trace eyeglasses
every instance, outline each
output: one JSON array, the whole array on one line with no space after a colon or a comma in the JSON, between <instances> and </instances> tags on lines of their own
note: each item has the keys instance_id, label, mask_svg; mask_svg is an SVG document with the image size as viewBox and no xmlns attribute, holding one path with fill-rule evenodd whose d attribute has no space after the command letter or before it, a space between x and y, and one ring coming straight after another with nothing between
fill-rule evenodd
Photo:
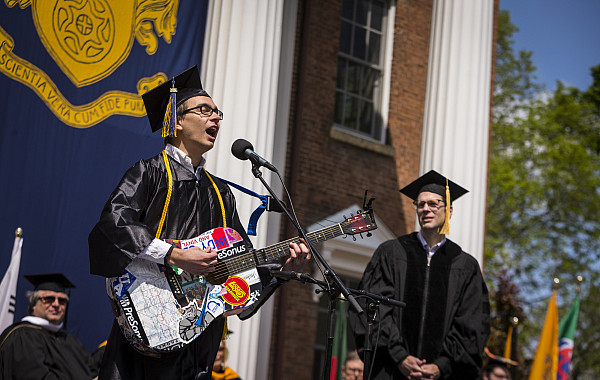
<instances>
[{"instance_id":1,"label":"eyeglasses","mask_svg":"<svg viewBox=\"0 0 600 380\"><path fill-rule=\"evenodd\" d=\"M63 306L67 304L68 300L66 297L48 296L43 296L45 297L40 297L40 300L45 304L53 304L57 298L59 304Z\"/></svg>"},{"instance_id":2,"label":"eyeglasses","mask_svg":"<svg viewBox=\"0 0 600 380\"><path fill-rule=\"evenodd\" d=\"M213 112L217 114L222 121L223 119L223 113L217 108L212 109L209 105L205 104L201 104L199 105L182 111L182 115L186 113L191 112L196 109L199 110L201 115L203 116L210 117L213 113Z\"/></svg>"},{"instance_id":3,"label":"eyeglasses","mask_svg":"<svg viewBox=\"0 0 600 380\"><path fill-rule=\"evenodd\" d=\"M445 202L441 201L429 200L431 201L413 202L417 210L423 210L426 204L432 211L436 211L441 208L445 207Z\"/></svg>"}]
</instances>

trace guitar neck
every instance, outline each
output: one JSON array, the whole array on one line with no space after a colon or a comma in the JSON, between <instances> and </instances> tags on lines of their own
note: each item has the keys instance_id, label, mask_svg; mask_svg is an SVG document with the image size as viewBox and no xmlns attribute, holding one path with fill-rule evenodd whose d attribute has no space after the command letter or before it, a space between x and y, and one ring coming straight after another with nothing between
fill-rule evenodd
<instances>
[{"instance_id":1,"label":"guitar neck","mask_svg":"<svg viewBox=\"0 0 600 380\"><path fill-rule=\"evenodd\" d=\"M289 255L289 243L300 243L300 237L295 237L255 251L259 264L262 264L274 261ZM319 243L340 236L344 234L340 224L336 224L307 234L307 237L312 244Z\"/></svg>"},{"instance_id":2,"label":"guitar neck","mask_svg":"<svg viewBox=\"0 0 600 380\"><path fill-rule=\"evenodd\" d=\"M258 250L255 250L225 261L227 267L230 274L240 273L246 270L251 269L259 265L275 261L289 255L289 243L300 243L300 237L295 237ZM344 234L341 224L336 224L307 234L310 243L314 244L328 240Z\"/></svg>"}]
</instances>

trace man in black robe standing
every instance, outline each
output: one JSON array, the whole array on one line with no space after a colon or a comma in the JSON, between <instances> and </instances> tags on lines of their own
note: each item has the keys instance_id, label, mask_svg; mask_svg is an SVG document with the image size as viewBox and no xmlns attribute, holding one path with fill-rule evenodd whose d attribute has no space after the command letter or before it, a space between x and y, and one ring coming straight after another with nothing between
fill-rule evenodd
<instances>
[{"instance_id":1,"label":"man in black robe standing","mask_svg":"<svg viewBox=\"0 0 600 380\"><path fill-rule=\"evenodd\" d=\"M91 357L80 341L75 337L64 330L64 322L67 312L69 298L64 289L75 287L62 273L51 274L29 275L24 276L35 286L34 290L29 296L28 316L6 328L0 337L0 378L7 380L46 379L69 379L76 380L93 378L97 372L93 366Z\"/></svg>"},{"instance_id":2,"label":"man in black robe standing","mask_svg":"<svg viewBox=\"0 0 600 380\"><path fill-rule=\"evenodd\" d=\"M476 379L481 371L483 351L489 335L489 295L477 261L445 236L449 231L449 222L453 209L452 202L468 191L432 170L399 191L413 199L421 230L381 244L375 252L364 273L358 288L405 302L407 306L403 309L381 305L370 339L374 357L371 379L446 379L465 380ZM350 323L354 330L359 353L363 355L367 337L365 327L354 313L350 313ZM370 379L366 372L364 379Z\"/></svg>"},{"instance_id":3,"label":"man in black robe standing","mask_svg":"<svg viewBox=\"0 0 600 380\"><path fill-rule=\"evenodd\" d=\"M203 249L195 246L184 250L166 243L163 239L191 239L209 230L226 225L239 232L249 245L248 237L239 219L234 198L229 186L204 170L205 161L204 154L214 146L223 116L211 97L202 88L197 67L193 67L142 95L152 130L156 131L162 128L165 139L165 150L153 158L137 162L125 174L105 205L99 220L88 237L91 273L107 277L118 277L134 258L180 268L189 273L203 275L213 272L217 263L217 252L211 248ZM189 379L210 380L213 363L224 331L225 318L216 318L197 338L180 350L157 357L147 356L139 352L125 339L115 320L108 340L98 379ZM245 318L250 317L278 286L279 282L267 275L268 271L258 267L264 286L260 298L239 316ZM310 256L305 244L290 244L290 256L282 267L286 270L300 270Z\"/></svg>"}]
</instances>

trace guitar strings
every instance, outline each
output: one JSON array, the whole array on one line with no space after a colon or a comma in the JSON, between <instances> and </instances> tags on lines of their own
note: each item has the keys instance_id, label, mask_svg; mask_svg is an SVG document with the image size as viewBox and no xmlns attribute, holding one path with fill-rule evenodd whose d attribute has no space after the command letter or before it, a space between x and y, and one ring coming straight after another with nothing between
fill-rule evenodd
<instances>
[{"instance_id":1,"label":"guitar strings","mask_svg":"<svg viewBox=\"0 0 600 380\"><path fill-rule=\"evenodd\" d=\"M219 262L215 271L208 274L209 277L219 277L228 274L233 270L235 273L239 273L245 269L250 269L258 265L272 261L287 255L287 251L277 247L284 246L288 246L291 242L300 243L300 237L294 237L281 242L273 246L249 252L235 257L231 259ZM344 233L341 227L347 222L343 222L335 225L324 228L308 234L311 242L315 243L339 236ZM263 261L257 254L264 251L265 260ZM276 252L286 252L286 254L277 255ZM255 253L257 258L256 263L254 259ZM319 237L323 238L320 241ZM338 234L335 233L337 230Z\"/></svg>"}]
</instances>

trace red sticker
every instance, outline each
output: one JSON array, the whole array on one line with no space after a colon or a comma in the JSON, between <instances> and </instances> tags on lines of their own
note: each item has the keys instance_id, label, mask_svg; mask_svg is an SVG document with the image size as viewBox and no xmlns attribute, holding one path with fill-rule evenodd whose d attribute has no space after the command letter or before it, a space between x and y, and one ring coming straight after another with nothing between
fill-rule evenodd
<instances>
[{"instance_id":1,"label":"red sticker","mask_svg":"<svg viewBox=\"0 0 600 380\"><path fill-rule=\"evenodd\" d=\"M229 247L229 243L225 234L224 229L225 228L220 227L215 229L214 229L212 233L212 237L214 241L216 246L215 248L216 250L220 250Z\"/></svg>"},{"instance_id":2,"label":"red sticker","mask_svg":"<svg viewBox=\"0 0 600 380\"><path fill-rule=\"evenodd\" d=\"M250 289L248 284L243 278L236 276L231 276L223 285L224 290L225 288L225 292L222 296L223 300L229 304L233 306L244 304L249 298Z\"/></svg>"}]
</instances>

